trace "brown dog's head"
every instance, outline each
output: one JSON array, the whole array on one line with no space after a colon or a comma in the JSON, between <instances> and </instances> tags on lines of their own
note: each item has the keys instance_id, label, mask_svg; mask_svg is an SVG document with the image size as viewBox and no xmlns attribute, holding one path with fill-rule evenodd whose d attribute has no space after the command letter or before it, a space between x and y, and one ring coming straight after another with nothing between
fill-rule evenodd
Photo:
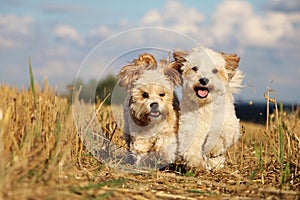
<instances>
[{"instance_id":1,"label":"brown dog's head","mask_svg":"<svg viewBox=\"0 0 300 200\"><path fill-rule=\"evenodd\" d=\"M180 73L165 61L161 61L159 67L153 56L149 54L144 54L139 56L139 59L132 60L132 63L123 67L118 75L119 81L119 85L126 88L130 98L129 105L131 117L135 123L141 126L145 126L152 122L159 123L170 118L175 109L174 107L174 102L177 98L174 94L174 89L175 85L179 86L181 83L181 78Z\"/></svg>"},{"instance_id":2,"label":"brown dog's head","mask_svg":"<svg viewBox=\"0 0 300 200\"><path fill-rule=\"evenodd\" d=\"M138 77L142 75L144 70L156 69L157 67L157 63L153 55L146 53L139 55L138 59L134 59L130 64L123 66L121 70L118 75L119 83L120 86L129 89L131 84L136 80L138 79Z\"/></svg>"}]
</instances>

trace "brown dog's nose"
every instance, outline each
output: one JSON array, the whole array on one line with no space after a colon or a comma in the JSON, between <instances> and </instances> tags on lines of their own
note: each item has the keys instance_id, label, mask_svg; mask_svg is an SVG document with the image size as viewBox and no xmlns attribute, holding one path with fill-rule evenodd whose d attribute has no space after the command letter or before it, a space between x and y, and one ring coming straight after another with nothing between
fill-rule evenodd
<instances>
[{"instance_id":1,"label":"brown dog's nose","mask_svg":"<svg viewBox=\"0 0 300 200\"><path fill-rule=\"evenodd\" d=\"M150 104L151 110L156 111L158 109L159 105L157 102L152 103Z\"/></svg>"},{"instance_id":2,"label":"brown dog's nose","mask_svg":"<svg viewBox=\"0 0 300 200\"><path fill-rule=\"evenodd\" d=\"M207 85L209 83L209 79L208 79L204 77L205 78L200 78L199 80L200 84L205 85Z\"/></svg>"}]
</instances>

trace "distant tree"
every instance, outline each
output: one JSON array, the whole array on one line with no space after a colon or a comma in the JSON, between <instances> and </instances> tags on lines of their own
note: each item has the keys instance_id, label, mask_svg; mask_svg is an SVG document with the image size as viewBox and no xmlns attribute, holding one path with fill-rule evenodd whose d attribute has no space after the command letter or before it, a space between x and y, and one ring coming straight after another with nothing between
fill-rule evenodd
<instances>
[{"instance_id":1,"label":"distant tree","mask_svg":"<svg viewBox=\"0 0 300 200\"><path fill-rule=\"evenodd\" d=\"M96 79L91 79L87 82L84 81L80 78L79 78L72 84L74 85L67 85L67 90L68 88L69 93L67 98L71 101L72 101L72 96L74 93L75 92L79 92L79 100L83 100L84 102L88 102L92 101L95 96L95 87L97 86L98 82ZM79 91L80 89L80 93Z\"/></svg>"},{"instance_id":2,"label":"distant tree","mask_svg":"<svg viewBox=\"0 0 300 200\"><path fill-rule=\"evenodd\" d=\"M109 96L105 101L106 106L112 104L110 103L118 104L122 104L126 95L126 93L124 89L120 88L116 88L117 82L117 78L113 75L108 75L103 79L98 82L96 79L92 79L87 82L85 82L81 79L80 78L75 82L73 86L72 85L68 85L67 87L70 92L68 99L72 98L73 89L79 90L79 88L81 88L79 96L79 99L83 100L86 102L88 102L95 98L95 101L102 101L108 96ZM115 88L117 90L114 95L114 100L112 103L111 98ZM96 86L96 90L95 92L95 88Z\"/></svg>"},{"instance_id":3,"label":"distant tree","mask_svg":"<svg viewBox=\"0 0 300 200\"><path fill-rule=\"evenodd\" d=\"M111 99L113 93L116 85L117 85L117 78L113 75L109 75L99 82L97 87L95 97L96 95L96 102L99 98L100 101L104 100L108 95L110 96L106 99L105 104L110 105L111 103L117 103L118 104L123 102L124 95L124 91L122 90L118 90L116 96L117 99L113 99L115 100L112 102Z\"/></svg>"}]
</instances>

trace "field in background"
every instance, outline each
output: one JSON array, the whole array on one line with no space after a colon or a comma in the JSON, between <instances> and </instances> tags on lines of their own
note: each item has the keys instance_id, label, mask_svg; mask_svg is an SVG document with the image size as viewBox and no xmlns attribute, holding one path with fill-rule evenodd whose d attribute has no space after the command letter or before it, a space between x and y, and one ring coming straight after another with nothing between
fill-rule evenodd
<instances>
[{"instance_id":1,"label":"field in background","mask_svg":"<svg viewBox=\"0 0 300 200\"><path fill-rule=\"evenodd\" d=\"M238 143L229 150L225 168L220 171L205 172L200 170L188 171L179 170L151 171L143 173L129 173L109 167L92 156L82 144L73 122L72 108L65 98L55 96L54 92L45 82L44 87L35 86L28 90L20 90L4 85L0 85L0 199L139 199L197 199L202 197L210 199L229 199L233 197L279 199L277 198L294 199L300 199L300 127L299 108L292 113L288 114L283 111L272 114L268 131L265 126L246 122L241 122L243 134ZM99 108L97 116L104 131L109 139L120 143L121 128L113 122L109 108L103 106Z\"/></svg>"}]
</instances>

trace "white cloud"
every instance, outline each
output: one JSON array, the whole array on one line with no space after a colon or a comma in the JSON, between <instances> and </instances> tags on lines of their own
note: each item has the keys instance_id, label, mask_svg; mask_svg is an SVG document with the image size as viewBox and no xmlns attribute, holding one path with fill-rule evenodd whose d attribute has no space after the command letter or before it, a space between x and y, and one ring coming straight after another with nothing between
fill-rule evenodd
<instances>
[{"instance_id":1,"label":"white cloud","mask_svg":"<svg viewBox=\"0 0 300 200\"><path fill-rule=\"evenodd\" d=\"M253 15L253 11L251 6L248 2L242 1L224 1L224 2L218 5L215 11L212 15L212 21L211 28L210 30L216 41L221 43L224 42L230 42L229 38L238 34L239 29L240 25L246 21L247 21L248 17ZM248 30L252 32L254 30Z\"/></svg>"},{"instance_id":2,"label":"white cloud","mask_svg":"<svg viewBox=\"0 0 300 200\"><path fill-rule=\"evenodd\" d=\"M300 43L294 42L296 41L300 42L300 13L290 12L285 13L271 10L267 10L262 14L256 13L253 8L251 3L246 1L230 0L232 1L223 1L217 6L215 11L211 15L211 19L210 24L204 24L205 20L203 14L194 8L186 6L176 1L167 1L166 4L162 10L152 9L145 14L140 23L143 26L161 26L170 28L189 35L205 45L222 47L226 46L230 46L234 48L241 49L249 47L267 48L288 49L294 48Z\"/></svg>"},{"instance_id":3,"label":"white cloud","mask_svg":"<svg viewBox=\"0 0 300 200\"><path fill-rule=\"evenodd\" d=\"M213 15L213 19L211 32L217 44L229 44L232 40L237 42L241 47L250 47L283 48L289 48L294 43L295 33L299 34L299 24L300 16L292 13L285 13L270 11L267 10L264 15L260 15L254 12L251 3L244 1L223 1L217 8Z\"/></svg>"},{"instance_id":4,"label":"white cloud","mask_svg":"<svg viewBox=\"0 0 300 200\"><path fill-rule=\"evenodd\" d=\"M6 15L0 16L0 48L23 48L26 46L30 45L30 43L33 39L35 35L33 31L32 32L34 22L33 18L30 16L19 17L14 14L8 14L10 15Z\"/></svg>"},{"instance_id":5,"label":"white cloud","mask_svg":"<svg viewBox=\"0 0 300 200\"><path fill-rule=\"evenodd\" d=\"M204 20L204 15L196 10L195 8L185 6L182 4L176 1L167 1L165 6L162 10L162 11L155 9L151 10L147 13L145 15L140 22L142 26L162 26L174 29L177 31L187 34L197 34L199 30L200 25Z\"/></svg>"},{"instance_id":6,"label":"white cloud","mask_svg":"<svg viewBox=\"0 0 300 200\"><path fill-rule=\"evenodd\" d=\"M84 44L84 40L80 37L76 29L75 30L72 26L64 24L60 24L55 26L53 32L56 37L65 41L73 42L79 45L83 45Z\"/></svg>"},{"instance_id":7,"label":"white cloud","mask_svg":"<svg viewBox=\"0 0 300 200\"><path fill-rule=\"evenodd\" d=\"M0 16L0 25L1 27L5 27L7 31L12 32L16 32L20 34L27 34L30 32L28 28L28 26L32 24L33 23L33 19L31 16L19 17L13 14L8 14L10 15Z\"/></svg>"},{"instance_id":8,"label":"white cloud","mask_svg":"<svg viewBox=\"0 0 300 200\"><path fill-rule=\"evenodd\" d=\"M176 21L180 23L199 23L203 22L204 18L204 15L197 11L195 8L191 7L184 6L184 5L176 1L167 1L165 8L166 10L163 11L163 16L164 16L166 20L172 22L173 20L176 24Z\"/></svg>"},{"instance_id":9,"label":"white cloud","mask_svg":"<svg viewBox=\"0 0 300 200\"><path fill-rule=\"evenodd\" d=\"M98 37L102 38L104 37L108 37L112 34L112 30L111 30L106 26L99 26L99 27L92 29L89 34L90 37Z\"/></svg>"},{"instance_id":10,"label":"white cloud","mask_svg":"<svg viewBox=\"0 0 300 200\"><path fill-rule=\"evenodd\" d=\"M279 13L269 12L264 16L256 16L258 15L249 16L245 22L246 23L241 23L241 29L238 38L241 44L247 46L270 47L278 47L284 45L280 42L284 39L289 35L289 33L293 32L293 27L290 21L286 15Z\"/></svg>"},{"instance_id":11,"label":"white cloud","mask_svg":"<svg viewBox=\"0 0 300 200\"><path fill-rule=\"evenodd\" d=\"M151 10L147 13L146 14L143 18L142 20L142 24L149 25L156 25L156 26L162 23L163 21L162 17L159 11L154 9L155 10Z\"/></svg>"}]
</instances>

